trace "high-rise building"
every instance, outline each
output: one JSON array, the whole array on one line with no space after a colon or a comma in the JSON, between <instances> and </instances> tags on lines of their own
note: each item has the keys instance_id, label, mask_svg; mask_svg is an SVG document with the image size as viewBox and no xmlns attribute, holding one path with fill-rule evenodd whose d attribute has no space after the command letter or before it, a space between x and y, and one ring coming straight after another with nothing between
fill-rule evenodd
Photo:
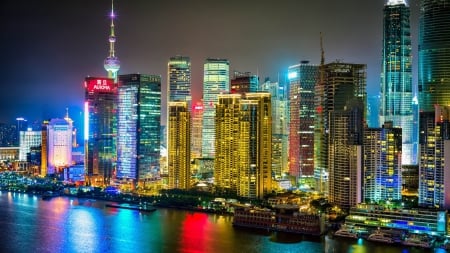
<instances>
[{"instance_id":1,"label":"high-rise building","mask_svg":"<svg viewBox=\"0 0 450 253\"><path fill-rule=\"evenodd\" d=\"M114 177L116 158L117 114L116 116L117 106L117 88L112 78L105 78L87 77L84 82L85 90L85 164L85 170L86 182L90 185L100 186L109 184Z\"/></svg>"},{"instance_id":2,"label":"high-rise building","mask_svg":"<svg viewBox=\"0 0 450 253\"><path fill-rule=\"evenodd\" d=\"M328 155L329 137L331 124L329 118L329 114L334 111L341 111L345 109L347 102L356 99L363 101L365 109L366 93L366 64L353 64L336 61L328 64L321 64L320 68L320 77L315 90L316 111L314 129L314 153L315 175L318 191L326 193L328 189L327 184L327 180L330 160ZM332 179L330 178L330 184Z\"/></svg>"},{"instance_id":3,"label":"high-rise building","mask_svg":"<svg viewBox=\"0 0 450 253\"><path fill-rule=\"evenodd\" d=\"M290 86L289 103L289 112L290 116L289 129L289 174L298 178L305 176L310 176L314 175L314 127L315 105L315 96L314 98L315 85L318 81L319 73L319 67L311 64L307 61L303 61L299 64L295 65L289 67L288 76Z\"/></svg>"},{"instance_id":4,"label":"high-rise building","mask_svg":"<svg viewBox=\"0 0 450 253\"><path fill-rule=\"evenodd\" d=\"M47 174L56 174L61 173L63 169L72 165L72 125L64 119L51 119L47 127L48 133L47 137L48 145L47 143L48 153L48 167Z\"/></svg>"},{"instance_id":5,"label":"high-rise building","mask_svg":"<svg viewBox=\"0 0 450 253\"><path fill-rule=\"evenodd\" d=\"M168 86L168 101L187 101L190 111L191 101L191 65L190 58L185 56L176 56L170 58L168 64L168 75L167 79L168 83L167 88Z\"/></svg>"},{"instance_id":6,"label":"high-rise building","mask_svg":"<svg viewBox=\"0 0 450 253\"><path fill-rule=\"evenodd\" d=\"M41 134L41 160L40 175L41 177L45 177L48 173L48 127L49 121L45 121L42 123Z\"/></svg>"},{"instance_id":7,"label":"high-rise building","mask_svg":"<svg viewBox=\"0 0 450 253\"><path fill-rule=\"evenodd\" d=\"M190 115L187 101L182 101L178 102L172 101L168 103L168 158L168 184L169 188L184 189L188 189L191 187L190 152L190 124L191 126Z\"/></svg>"},{"instance_id":8,"label":"high-rise building","mask_svg":"<svg viewBox=\"0 0 450 253\"><path fill-rule=\"evenodd\" d=\"M353 206L361 202L362 198L362 192L363 152L363 126L365 110L364 104L359 98L348 101L348 105L340 110L331 110L329 114L329 126L328 159L329 185L328 198L330 202L335 204L342 208L348 209Z\"/></svg>"},{"instance_id":9,"label":"high-rise building","mask_svg":"<svg viewBox=\"0 0 450 253\"><path fill-rule=\"evenodd\" d=\"M117 171L116 178L124 180L132 180L134 184L139 183L152 178L159 177L160 142L161 108L161 77L156 75L133 74L119 75L117 114L118 123L117 134Z\"/></svg>"},{"instance_id":10,"label":"high-rise building","mask_svg":"<svg viewBox=\"0 0 450 253\"><path fill-rule=\"evenodd\" d=\"M41 146L41 131L33 131L33 128L29 128L25 131L20 131L19 137L20 143L19 148L20 146L19 153L19 160L22 161L27 161L27 154L30 153L31 148Z\"/></svg>"},{"instance_id":11,"label":"high-rise building","mask_svg":"<svg viewBox=\"0 0 450 253\"><path fill-rule=\"evenodd\" d=\"M203 109L203 103L201 102L197 102L196 104L192 106L191 113L192 122L191 133L191 157L194 158L201 158L202 156L202 131Z\"/></svg>"},{"instance_id":12,"label":"high-rise building","mask_svg":"<svg viewBox=\"0 0 450 253\"><path fill-rule=\"evenodd\" d=\"M215 183L221 188L227 189L243 197L256 198L261 198L266 194L271 192L272 179L271 164L272 146L271 142L272 138L271 105L270 93L262 93L228 94L219 95L219 101L216 107L216 153L214 169L214 173Z\"/></svg>"},{"instance_id":13,"label":"high-rise building","mask_svg":"<svg viewBox=\"0 0 450 253\"><path fill-rule=\"evenodd\" d=\"M420 18L419 41L419 50L418 65L419 69L418 82L419 101L420 111L434 111L434 105L450 105L450 79L449 75L450 71L450 0L422 0L420 3Z\"/></svg>"},{"instance_id":14,"label":"high-rise building","mask_svg":"<svg viewBox=\"0 0 450 253\"><path fill-rule=\"evenodd\" d=\"M115 17L113 2L113 0L111 0L112 6L111 4L111 8L110 19L111 19L110 32L109 39L108 39L110 47L109 50L109 55L104 61L104 67L105 69L108 73L108 78L112 78L116 84L117 82L118 72L120 68L120 62L118 58L115 53L115 43L116 41L114 21Z\"/></svg>"},{"instance_id":15,"label":"high-rise building","mask_svg":"<svg viewBox=\"0 0 450 253\"><path fill-rule=\"evenodd\" d=\"M365 128L364 133L364 150L363 195L363 201L367 203L385 201L401 200L402 180L402 166L401 162L402 144L402 128L393 127L392 122L387 122L380 128Z\"/></svg>"},{"instance_id":16,"label":"high-rise building","mask_svg":"<svg viewBox=\"0 0 450 253\"><path fill-rule=\"evenodd\" d=\"M450 209L450 161L450 133L450 106L446 105L445 106L435 105L435 112L421 112L420 117L420 139L419 137L420 149L419 178L419 197L418 202L420 206L444 209Z\"/></svg>"},{"instance_id":17,"label":"high-rise building","mask_svg":"<svg viewBox=\"0 0 450 253\"><path fill-rule=\"evenodd\" d=\"M219 94L227 94L230 90L229 61L225 59L210 59L210 58L205 61L204 65L203 88L203 116L202 139L202 157L209 158L214 158L215 142L215 104L217 104Z\"/></svg>"},{"instance_id":18,"label":"high-rise building","mask_svg":"<svg viewBox=\"0 0 450 253\"><path fill-rule=\"evenodd\" d=\"M242 93L240 94L251 92L257 92L259 87L259 79L257 75L253 75L249 72L242 72L235 71L234 76L231 80L230 89L230 93Z\"/></svg>"},{"instance_id":19,"label":"high-rise building","mask_svg":"<svg viewBox=\"0 0 450 253\"><path fill-rule=\"evenodd\" d=\"M418 123L414 121L413 100L412 69L411 44L411 38L409 17L411 11L404 0L388 0L383 11L384 15L383 24L384 29L383 38L381 86L380 123L388 122L392 122L394 127L398 127L402 129L402 163L406 165L417 164L417 143L418 133L412 131L416 129L413 125Z\"/></svg>"},{"instance_id":20,"label":"high-rise building","mask_svg":"<svg viewBox=\"0 0 450 253\"><path fill-rule=\"evenodd\" d=\"M268 79L261 85L261 90L271 93L272 123L272 171L274 178L278 179L283 178L288 171L288 113L289 115L288 106L288 102L286 88L287 83L278 82L272 82Z\"/></svg>"}]
</instances>

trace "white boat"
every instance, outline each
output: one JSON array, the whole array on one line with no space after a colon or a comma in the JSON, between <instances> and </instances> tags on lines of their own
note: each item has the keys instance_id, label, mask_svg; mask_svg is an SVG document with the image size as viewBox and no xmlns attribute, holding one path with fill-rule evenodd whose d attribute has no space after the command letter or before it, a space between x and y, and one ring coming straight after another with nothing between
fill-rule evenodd
<instances>
[{"instance_id":1,"label":"white boat","mask_svg":"<svg viewBox=\"0 0 450 253\"><path fill-rule=\"evenodd\" d=\"M371 241L377 242L390 243L394 243L394 242L393 238L389 234L381 232L381 231L378 230L373 233L369 235L367 239Z\"/></svg>"},{"instance_id":2,"label":"white boat","mask_svg":"<svg viewBox=\"0 0 450 253\"><path fill-rule=\"evenodd\" d=\"M404 240L402 243L403 245L410 246L415 246L425 248L431 248L432 246L432 240L429 239L427 235L413 234L409 234Z\"/></svg>"},{"instance_id":3,"label":"white boat","mask_svg":"<svg viewBox=\"0 0 450 253\"><path fill-rule=\"evenodd\" d=\"M358 234L351 229L347 227L343 226L345 227L342 227L333 234L336 236L349 238L353 238L357 239L358 238Z\"/></svg>"}]
</instances>

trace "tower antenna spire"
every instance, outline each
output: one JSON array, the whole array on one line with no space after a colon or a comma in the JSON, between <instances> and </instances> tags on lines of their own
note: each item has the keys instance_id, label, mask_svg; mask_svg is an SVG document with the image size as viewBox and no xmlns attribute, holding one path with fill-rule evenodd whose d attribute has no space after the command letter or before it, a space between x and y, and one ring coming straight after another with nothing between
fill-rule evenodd
<instances>
[{"instance_id":1,"label":"tower antenna spire","mask_svg":"<svg viewBox=\"0 0 450 253\"><path fill-rule=\"evenodd\" d=\"M117 81L117 73L120 68L120 62L118 58L115 54L115 45L116 39L115 32L114 19L115 17L113 0L111 0L111 12L109 16L110 16L111 22L110 28L109 43L109 56L105 59L104 63L104 67L107 72L108 72L108 76L109 78L113 78L116 83Z\"/></svg>"}]
</instances>

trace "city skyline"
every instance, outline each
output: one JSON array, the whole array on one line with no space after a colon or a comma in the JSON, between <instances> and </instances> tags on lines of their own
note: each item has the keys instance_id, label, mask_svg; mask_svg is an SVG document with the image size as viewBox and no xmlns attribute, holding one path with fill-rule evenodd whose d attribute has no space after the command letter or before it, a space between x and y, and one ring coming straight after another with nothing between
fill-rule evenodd
<instances>
[{"instance_id":1,"label":"city skyline","mask_svg":"<svg viewBox=\"0 0 450 253\"><path fill-rule=\"evenodd\" d=\"M140 73L162 76L162 84L166 86L167 62L171 56L188 55L192 61L192 71L193 103L201 99L203 63L207 57L224 58L230 60L230 74L235 70L257 74L262 82L267 75L273 80L286 74L289 66L308 59L312 64L320 64L320 32L322 32L326 63L339 59L346 62L368 64L368 96L378 95L380 83L382 39L382 12L385 2L381 0L360 4L354 0L336 3L323 1L308 2L284 1L275 5L269 1L238 3L234 1L220 2L209 5L200 0L181 3L157 1L149 3L144 1L126 2L118 0L114 2L116 38L116 55L122 60L119 74ZM8 49L4 55L7 65L2 70L2 83L0 92L9 95L1 101L0 122L11 122L18 116L23 116L32 121L48 117L63 116L66 107L71 108L71 116L82 111L83 97L83 79L88 76L108 76L103 67L103 60L108 56L110 25L110 1L76 1L65 4L50 0L35 2L9 0L2 3L2 22L5 26L3 41ZM411 8L411 23L413 55L413 84L417 83L417 63L418 1L408 1ZM166 94L162 94L162 108L166 108ZM214 19L210 18L213 9Z\"/></svg>"}]
</instances>

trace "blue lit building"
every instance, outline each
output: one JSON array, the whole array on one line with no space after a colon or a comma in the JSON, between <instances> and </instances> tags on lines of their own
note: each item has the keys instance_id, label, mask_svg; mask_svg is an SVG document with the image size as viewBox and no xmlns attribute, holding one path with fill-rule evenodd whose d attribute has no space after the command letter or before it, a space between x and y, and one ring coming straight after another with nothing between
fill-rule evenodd
<instances>
[{"instance_id":1,"label":"blue lit building","mask_svg":"<svg viewBox=\"0 0 450 253\"><path fill-rule=\"evenodd\" d=\"M402 164L407 165L417 164L417 141L418 135L412 130L416 129L414 126L414 122L413 99L412 70L411 43L410 24L409 19L411 11L404 0L388 0L383 11L384 15L383 24L384 29L383 38L381 86L380 124L390 121L394 127L402 128Z\"/></svg>"},{"instance_id":2,"label":"blue lit building","mask_svg":"<svg viewBox=\"0 0 450 253\"><path fill-rule=\"evenodd\" d=\"M372 202L401 200L402 181L401 162L402 144L401 146L402 129L393 127L391 122L387 122L380 128L366 128L364 131L364 161L363 184L363 197L365 202Z\"/></svg>"},{"instance_id":3,"label":"blue lit building","mask_svg":"<svg viewBox=\"0 0 450 253\"><path fill-rule=\"evenodd\" d=\"M117 137L117 178L124 180L131 180L136 184L144 180L154 178L159 176L160 142L161 108L161 77L156 75L130 74L119 76L117 115L118 122Z\"/></svg>"}]
</instances>

